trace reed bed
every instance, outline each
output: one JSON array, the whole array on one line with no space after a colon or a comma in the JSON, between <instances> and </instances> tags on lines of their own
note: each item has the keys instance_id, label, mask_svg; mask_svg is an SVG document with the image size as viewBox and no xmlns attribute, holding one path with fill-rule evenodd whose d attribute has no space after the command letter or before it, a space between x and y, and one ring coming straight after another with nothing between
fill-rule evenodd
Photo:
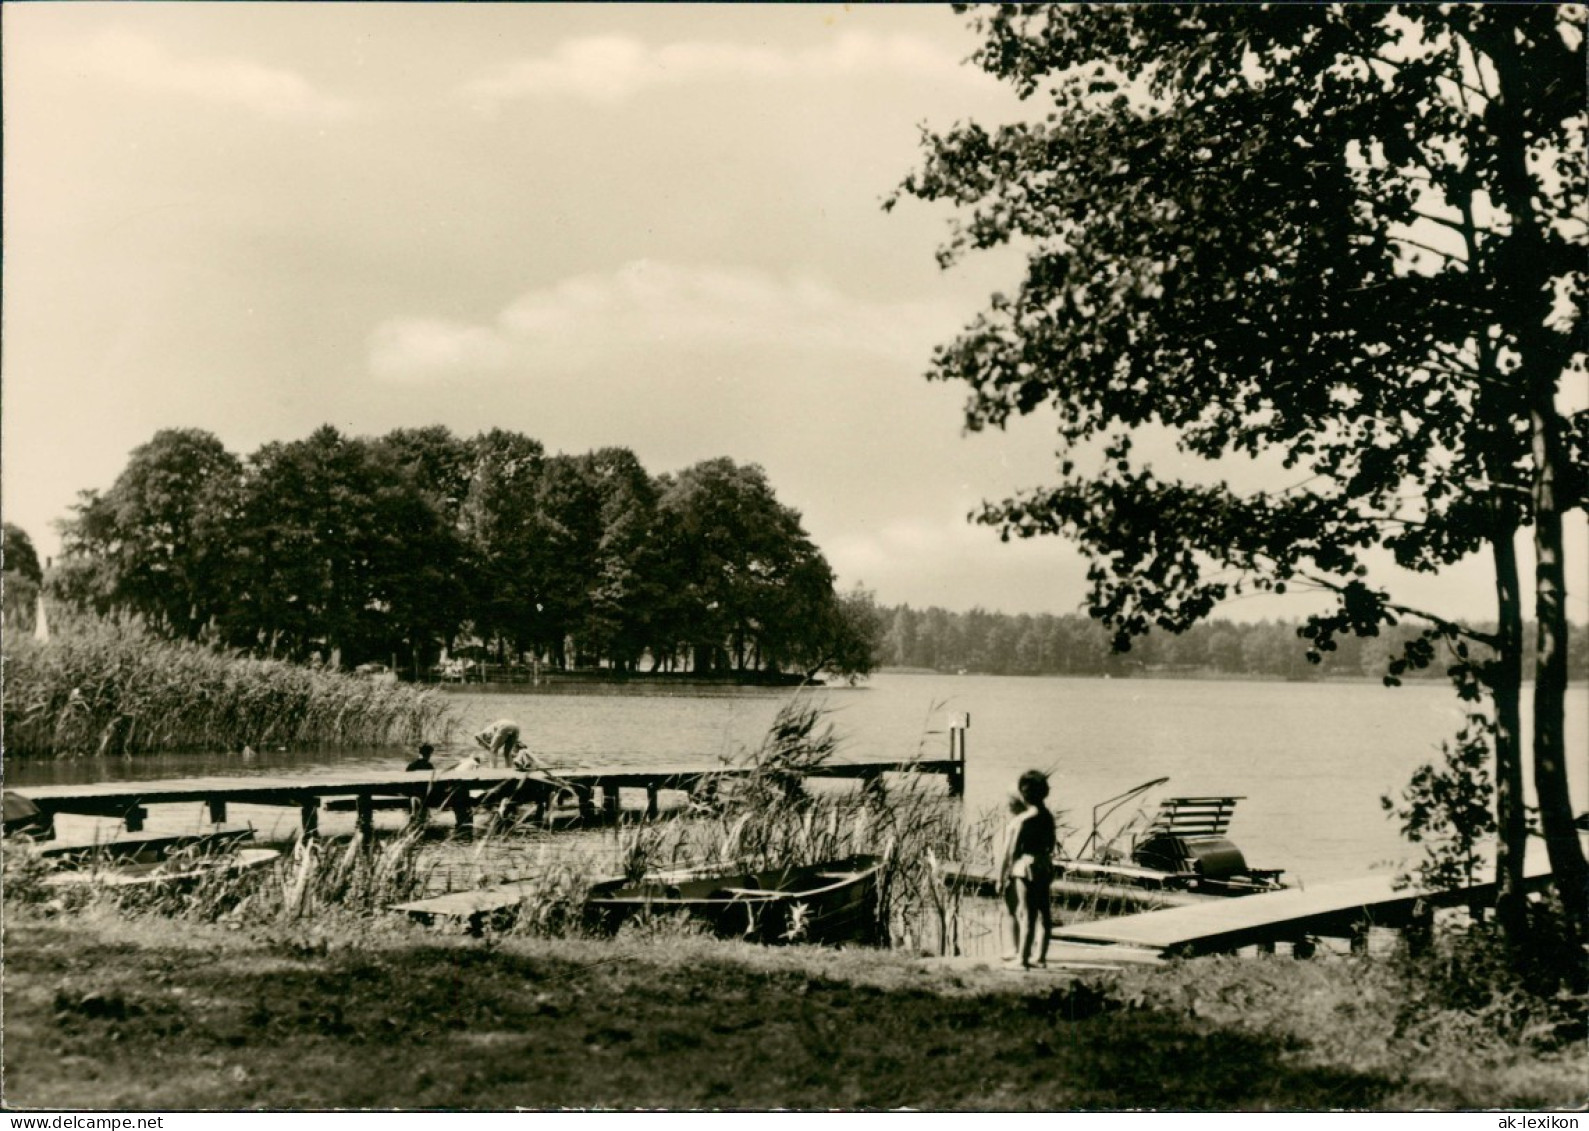
<instances>
[{"instance_id":1,"label":"reed bed","mask_svg":"<svg viewBox=\"0 0 1589 1131\"><path fill-rule=\"evenodd\" d=\"M327 669L223 654L202 645L161 639L134 619L63 618L47 643L11 632L5 640L3 714L6 751L8 757L130 756L183 751L241 750L245 746L315 747L409 745L424 740L445 741L454 725L444 698L436 690L362 679Z\"/></svg>"}]
</instances>

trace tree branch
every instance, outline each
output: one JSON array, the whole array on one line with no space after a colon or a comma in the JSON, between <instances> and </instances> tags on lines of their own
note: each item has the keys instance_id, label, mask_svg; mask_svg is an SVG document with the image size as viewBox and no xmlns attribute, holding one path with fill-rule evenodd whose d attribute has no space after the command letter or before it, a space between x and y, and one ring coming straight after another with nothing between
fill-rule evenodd
<instances>
[{"instance_id":1,"label":"tree branch","mask_svg":"<svg viewBox=\"0 0 1589 1131\"><path fill-rule=\"evenodd\" d=\"M1469 263L1469 259L1465 256L1452 253L1421 242L1408 237L1391 234L1387 237L1393 241L1423 250L1439 256L1449 261L1462 264L1466 267Z\"/></svg>"}]
</instances>

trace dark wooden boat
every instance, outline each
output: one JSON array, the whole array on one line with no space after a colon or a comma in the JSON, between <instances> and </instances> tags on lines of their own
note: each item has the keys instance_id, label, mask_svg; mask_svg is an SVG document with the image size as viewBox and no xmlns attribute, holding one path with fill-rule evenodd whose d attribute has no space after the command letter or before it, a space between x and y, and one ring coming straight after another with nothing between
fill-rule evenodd
<instances>
[{"instance_id":1,"label":"dark wooden boat","mask_svg":"<svg viewBox=\"0 0 1589 1131\"><path fill-rule=\"evenodd\" d=\"M608 931L636 918L684 916L701 921L719 936L745 938L766 943L799 942L875 942L879 936L878 879L882 862L873 856L856 856L808 866L757 871L692 870L654 875L638 882L614 880L595 885L585 906L588 921Z\"/></svg>"}]
</instances>

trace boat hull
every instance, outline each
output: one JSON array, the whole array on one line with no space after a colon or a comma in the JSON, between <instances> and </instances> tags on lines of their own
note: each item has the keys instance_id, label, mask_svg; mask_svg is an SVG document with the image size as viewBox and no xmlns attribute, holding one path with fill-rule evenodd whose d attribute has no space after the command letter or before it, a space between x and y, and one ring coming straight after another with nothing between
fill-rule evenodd
<instances>
[{"instance_id":1,"label":"boat hull","mask_svg":"<svg viewBox=\"0 0 1589 1131\"><path fill-rule=\"evenodd\" d=\"M233 875L267 866L280 857L280 851L272 849L244 849L234 852L183 859L171 858L59 871L42 879L44 886L67 889L95 886L121 888L175 888L188 886L217 875Z\"/></svg>"},{"instance_id":2,"label":"boat hull","mask_svg":"<svg viewBox=\"0 0 1589 1131\"><path fill-rule=\"evenodd\" d=\"M626 923L678 917L696 920L721 937L742 938L764 943L873 943L880 937L878 887L881 864L876 857L857 856L805 867L733 872L695 870L658 875L636 883L620 879L596 885L586 904L587 921L599 928L613 932Z\"/></svg>"}]
</instances>

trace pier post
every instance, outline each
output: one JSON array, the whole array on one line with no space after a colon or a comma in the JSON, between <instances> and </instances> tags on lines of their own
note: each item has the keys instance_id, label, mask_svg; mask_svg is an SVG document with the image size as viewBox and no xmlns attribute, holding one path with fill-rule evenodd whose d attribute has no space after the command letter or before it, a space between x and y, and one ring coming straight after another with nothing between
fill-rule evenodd
<instances>
[{"instance_id":1,"label":"pier post","mask_svg":"<svg viewBox=\"0 0 1589 1131\"><path fill-rule=\"evenodd\" d=\"M448 807L452 810L455 820L455 836L465 840L472 839L473 824L472 819L473 800L468 790L460 789L449 798Z\"/></svg>"},{"instance_id":2,"label":"pier post","mask_svg":"<svg viewBox=\"0 0 1589 1131\"><path fill-rule=\"evenodd\" d=\"M317 835L318 829L318 814L321 802L316 796L300 800L301 835L303 839L308 839Z\"/></svg>"},{"instance_id":3,"label":"pier post","mask_svg":"<svg viewBox=\"0 0 1589 1131\"><path fill-rule=\"evenodd\" d=\"M965 787L966 733L970 725L970 715L966 713L949 716L949 757L951 764L948 776L948 789L951 797L963 797Z\"/></svg>"},{"instance_id":4,"label":"pier post","mask_svg":"<svg viewBox=\"0 0 1589 1131\"><path fill-rule=\"evenodd\" d=\"M655 819L659 813L659 787L653 784L646 787L647 800L646 815L647 819Z\"/></svg>"},{"instance_id":5,"label":"pier post","mask_svg":"<svg viewBox=\"0 0 1589 1131\"><path fill-rule=\"evenodd\" d=\"M1426 954L1432 945L1434 921L1433 906L1420 899L1414 905L1403 931L1403 940L1409 953L1415 956Z\"/></svg>"},{"instance_id":6,"label":"pier post","mask_svg":"<svg viewBox=\"0 0 1589 1131\"><path fill-rule=\"evenodd\" d=\"M212 798L207 803L210 822L217 825L226 823L227 818L227 801L222 798Z\"/></svg>"},{"instance_id":7,"label":"pier post","mask_svg":"<svg viewBox=\"0 0 1589 1131\"><path fill-rule=\"evenodd\" d=\"M361 792L356 797L356 827L359 834L364 837L368 837L373 833L374 813L373 798L369 793Z\"/></svg>"},{"instance_id":8,"label":"pier post","mask_svg":"<svg viewBox=\"0 0 1589 1131\"><path fill-rule=\"evenodd\" d=\"M604 819L610 822L617 822L620 812L620 799L618 786L605 784L602 786Z\"/></svg>"},{"instance_id":9,"label":"pier post","mask_svg":"<svg viewBox=\"0 0 1589 1131\"><path fill-rule=\"evenodd\" d=\"M123 818L127 832L139 832L143 830L144 822L148 815L148 810L142 806L135 803L132 807L125 811Z\"/></svg>"},{"instance_id":10,"label":"pier post","mask_svg":"<svg viewBox=\"0 0 1589 1131\"><path fill-rule=\"evenodd\" d=\"M1349 940L1349 950L1352 955L1366 955L1368 951L1370 924L1365 920L1358 920L1352 924Z\"/></svg>"}]
</instances>

